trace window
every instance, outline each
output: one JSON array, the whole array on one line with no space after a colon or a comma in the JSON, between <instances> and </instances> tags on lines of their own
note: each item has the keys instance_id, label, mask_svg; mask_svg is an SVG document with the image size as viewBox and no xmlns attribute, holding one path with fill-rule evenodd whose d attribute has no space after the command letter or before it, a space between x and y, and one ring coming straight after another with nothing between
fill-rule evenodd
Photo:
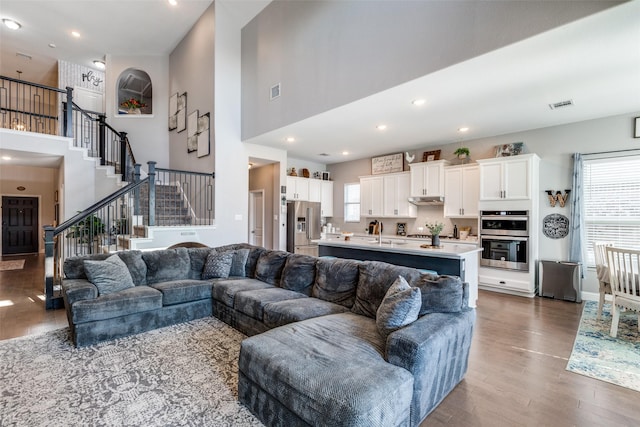
<instances>
[{"instance_id":1,"label":"window","mask_svg":"<svg viewBox=\"0 0 640 427\"><path fill-rule=\"evenodd\" d=\"M627 154L623 157L612 157L611 153L608 157L598 156L585 156L584 163L583 177L586 249L587 257L586 261L588 266L594 266L593 242L598 241L610 241L621 247L633 248L640 246L640 154L631 155Z\"/></svg>"},{"instance_id":2,"label":"window","mask_svg":"<svg viewBox=\"0 0 640 427\"><path fill-rule=\"evenodd\" d=\"M344 185L344 214L345 222L360 222L360 183L348 183Z\"/></svg>"}]
</instances>

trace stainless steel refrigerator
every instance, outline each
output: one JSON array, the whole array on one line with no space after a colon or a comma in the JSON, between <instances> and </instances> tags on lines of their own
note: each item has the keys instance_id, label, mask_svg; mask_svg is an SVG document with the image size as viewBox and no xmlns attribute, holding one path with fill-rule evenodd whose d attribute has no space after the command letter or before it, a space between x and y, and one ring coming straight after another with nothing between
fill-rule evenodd
<instances>
[{"instance_id":1,"label":"stainless steel refrigerator","mask_svg":"<svg viewBox=\"0 0 640 427\"><path fill-rule=\"evenodd\" d=\"M318 245L311 242L320 238L321 223L320 212L320 203L316 202L295 201L287 203L287 251L295 253L318 256Z\"/></svg>"}]
</instances>

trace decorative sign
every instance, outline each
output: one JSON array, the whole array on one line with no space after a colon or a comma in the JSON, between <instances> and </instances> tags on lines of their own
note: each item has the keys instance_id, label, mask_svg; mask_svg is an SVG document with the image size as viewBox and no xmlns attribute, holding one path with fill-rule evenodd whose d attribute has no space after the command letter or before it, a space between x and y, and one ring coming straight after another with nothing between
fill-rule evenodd
<instances>
[{"instance_id":1,"label":"decorative sign","mask_svg":"<svg viewBox=\"0 0 640 427\"><path fill-rule=\"evenodd\" d=\"M553 239L558 239L563 238L567 236L569 231L569 220L566 216L559 214L550 214L545 216L543 220L543 234L547 237Z\"/></svg>"},{"instance_id":2,"label":"decorative sign","mask_svg":"<svg viewBox=\"0 0 640 427\"><path fill-rule=\"evenodd\" d=\"M403 160L403 153L394 154L372 158L372 175L388 173L397 172L402 172L404 167Z\"/></svg>"},{"instance_id":3,"label":"decorative sign","mask_svg":"<svg viewBox=\"0 0 640 427\"><path fill-rule=\"evenodd\" d=\"M82 82L86 81L90 82L95 86L99 86L104 80L101 79L97 76L93 74L93 71L88 71L87 73L83 73L82 76Z\"/></svg>"},{"instance_id":4,"label":"decorative sign","mask_svg":"<svg viewBox=\"0 0 640 427\"><path fill-rule=\"evenodd\" d=\"M568 200L569 194L571 191L570 189L566 189L564 195L562 195L560 191L556 191L556 193L554 196L552 190L546 190L545 192L547 193L549 201L551 207L555 207L557 202L561 206L559 207L564 208L566 203Z\"/></svg>"}]
</instances>

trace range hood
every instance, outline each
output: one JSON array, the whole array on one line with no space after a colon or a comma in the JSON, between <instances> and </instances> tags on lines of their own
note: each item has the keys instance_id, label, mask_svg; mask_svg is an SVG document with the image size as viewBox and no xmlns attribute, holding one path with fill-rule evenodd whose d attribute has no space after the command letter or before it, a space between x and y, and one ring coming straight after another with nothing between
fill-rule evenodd
<instances>
[{"instance_id":1,"label":"range hood","mask_svg":"<svg viewBox=\"0 0 640 427\"><path fill-rule=\"evenodd\" d=\"M418 206L423 205L444 205L444 197L440 196L426 196L424 197L412 197L408 198L408 201L413 204Z\"/></svg>"}]
</instances>

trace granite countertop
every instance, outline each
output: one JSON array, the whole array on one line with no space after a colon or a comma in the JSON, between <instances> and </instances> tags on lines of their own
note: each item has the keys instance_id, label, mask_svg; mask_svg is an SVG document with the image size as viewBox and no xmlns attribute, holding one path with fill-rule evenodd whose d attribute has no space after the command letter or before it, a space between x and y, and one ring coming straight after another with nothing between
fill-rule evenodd
<instances>
[{"instance_id":1,"label":"granite countertop","mask_svg":"<svg viewBox=\"0 0 640 427\"><path fill-rule=\"evenodd\" d=\"M479 252L482 250L474 245L468 244L460 244L453 242L443 242L442 248L421 247L421 245L426 245L430 244L430 239L390 238L382 237L382 244L378 242L377 236L353 236L347 241L341 237L332 237L313 241L319 245L339 247L376 251L391 252L434 257L451 258L461 258L467 255Z\"/></svg>"}]
</instances>

